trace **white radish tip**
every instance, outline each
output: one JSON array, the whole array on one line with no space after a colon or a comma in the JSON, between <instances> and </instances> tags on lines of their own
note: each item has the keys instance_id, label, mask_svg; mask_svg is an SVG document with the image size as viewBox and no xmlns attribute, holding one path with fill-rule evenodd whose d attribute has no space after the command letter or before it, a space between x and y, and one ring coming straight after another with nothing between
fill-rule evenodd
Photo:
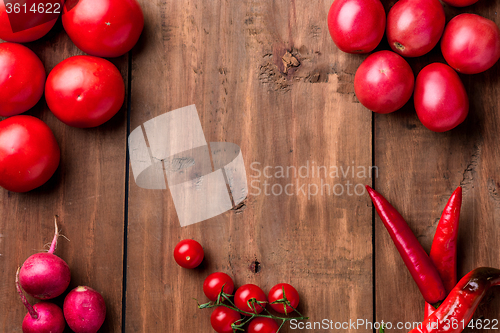
<instances>
[{"instance_id":1,"label":"white radish tip","mask_svg":"<svg viewBox=\"0 0 500 333\"><path fill-rule=\"evenodd\" d=\"M76 288L76 292L83 292L87 291L87 288L84 286L79 286Z\"/></svg>"}]
</instances>

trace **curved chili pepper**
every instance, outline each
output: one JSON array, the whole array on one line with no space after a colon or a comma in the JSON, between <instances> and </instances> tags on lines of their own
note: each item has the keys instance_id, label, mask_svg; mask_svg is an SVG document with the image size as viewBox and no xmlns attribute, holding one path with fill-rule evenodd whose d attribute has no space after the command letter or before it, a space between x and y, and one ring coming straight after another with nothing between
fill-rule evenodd
<instances>
[{"instance_id":1,"label":"curved chili pepper","mask_svg":"<svg viewBox=\"0 0 500 333\"><path fill-rule=\"evenodd\" d=\"M481 267L473 270L463 277L453 289L445 300L434 313L424 320L423 324L408 332L411 333L460 333L466 328L480 302L490 287L500 285L500 270L488 267Z\"/></svg>"},{"instance_id":2,"label":"curved chili pepper","mask_svg":"<svg viewBox=\"0 0 500 333\"><path fill-rule=\"evenodd\" d=\"M460 212L462 201L462 188L458 187L452 194L445 207L441 216L433 241L430 256L442 280L447 294L454 288L457 283L457 242L459 223ZM425 318L432 314L436 309L428 303L425 304Z\"/></svg>"},{"instance_id":3,"label":"curved chili pepper","mask_svg":"<svg viewBox=\"0 0 500 333\"><path fill-rule=\"evenodd\" d=\"M378 213L389 233L395 245L418 287L426 302L433 304L440 302L445 298L446 294L443 283L435 266L401 215L397 211L385 198L370 187L366 186L367 190Z\"/></svg>"}]
</instances>

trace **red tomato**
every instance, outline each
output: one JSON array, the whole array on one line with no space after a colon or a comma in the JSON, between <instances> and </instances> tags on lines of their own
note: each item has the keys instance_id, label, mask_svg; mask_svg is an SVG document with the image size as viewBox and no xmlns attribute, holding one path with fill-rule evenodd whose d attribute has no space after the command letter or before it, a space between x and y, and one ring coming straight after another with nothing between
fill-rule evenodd
<instances>
[{"instance_id":1,"label":"red tomato","mask_svg":"<svg viewBox=\"0 0 500 333\"><path fill-rule=\"evenodd\" d=\"M55 66L48 76L45 91L46 100L49 108L59 120L70 126L85 128L99 126L114 116L120 109L124 101L125 93L125 87L122 76L116 67L110 62L101 58L89 56L75 56L67 59Z\"/></svg>"},{"instance_id":2,"label":"red tomato","mask_svg":"<svg viewBox=\"0 0 500 333\"><path fill-rule=\"evenodd\" d=\"M429 129L436 132L442 132L447 131L457 126L464 121L468 113L469 103L466 91L457 73L450 67L445 64L439 63L432 63L421 70L417 77L415 85L414 98L415 108L418 116L423 125Z\"/></svg>"},{"instance_id":3,"label":"red tomato","mask_svg":"<svg viewBox=\"0 0 500 333\"><path fill-rule=\"evenodd\" d=\"M64 28L71 39L77 47L88 54L103 57L117 57L126 53L131 50L138 40L144 25L144 19L142 9L136 0L67 0L64 6L62 21Z\"/></svg>"},{"instance_id":4,"label":"red tomato","mask_svg":"<svg viewBox=\"0 0 500 333\"><path fill-rule=\"evenodd\" d=\"M386 21L385 11L382 4L379 0L335 0L330 9L328 15L328 25L331 37L339 49L348 53L367 53L375 49L382 39L384 34Z\"/></svg>"},{"instance_id":5,"label":"red tomato","mask_svg":"<svg viewBox=\"0 0 500 333\"><path fill-rule=\"evenodd\" d=\"M355 93L359 101L367 108L378 113L389 113L398 110L410 99L413 92L414 84L414 75L408 63L400 56L393 52L384 50L374 53L367 57L357 70L354 79L354 85Z\"/></svg>"},{"instance_id":6,"label":"red tomato","mask_svg":"<svg viewBox=\"0 0 500 333\"><path fill-rule=\"evenodd\" d=\"M252 304L249 306L248 302L252 299L256 299L256 301L261 302L265 302L267 301L265 293L263 292L261 288L253 284L247 284L238 288L234 296L234 302L237 308L244 311L254 313L261 313L264 309L266 305L265 303L262 304L254 303L254 305L256 312L253 309Z\"/></svg>"},{"instance_id":7,"label":"red tomato","mask_svg":"<svg viewBox=\"0 0 500 333\"><path fill-rule=\"evenodd\" d=\"M441 42L441 49L444 57L450 66L459 72L466 74L474 74L482 72L490 68L497 62L500 57L500 30L496 24L492 21L483 17L473 14L462 14L453 18L448 24L443 35Z\"/></svg>"},{"instance_id":8,"label":"red tomato","mask_svg":"<svg viewBox=\"0 0 500 333\"><path fill-rule=\"evenodd\" d=\"M18 192L26 192L31 190L40 186L50 179L58 167L60 159L60 150L55 138L49 127L43 122L35 117L24 115L19 115L8 118L0 122L0 185L9 191Z\"/></svg>"},{"instance_id":9,"label":"red tomato","mask_svg":"<svg viewBox=\"0 0 500 333\"><path fill-rule=\"evenodd\" d=\"M289 284L284 283L280 283L271 288L268 295L269 305L276 311L280 313L285 313L285 305L281 303L282 304L270 304L276 301L284 298L283 293L284 288L286 298L290 303L291 307L286 304L286 313L290 313L294 311L292 307L296 309L299 303L299 295L297 291L294 287Z\"/></svg>"},{"instance_id":10,"label":"red tomato","mask_svg":"<svg viewBox=\"0 0 500 333\"><path fill-rule=\"evenodd\" d=\"M4 0L0 0L0 39L11 42L24 43L36 40L47 34L55 24L59 15L48 15L54 18L47 20L47 15L45 12L40 14L37 10L35 14L29 10L34 2L25 0L9 1L9 11L12 12L8 15ZM27 29L13 29L10 20L14 17L12 16L14 9L14 4L19 4L19 10L24 10L23 4L27 4L26 14L15 17L19 20L24 20L17 23L17 28L19 28L19 25L29 27ZM55 5L59 1L49 0L50 4ZM58 10L53 5L51 11ZM62 6L60 6L59 12L62 12ZM48 2L44 2L45 5Z\"/></svg>"},{"instance_id":11,"label":"red tomato","mask_svg":"<svg viewBox=\"0 0 500 333\"><path fill-rule=\"evenodd\" d=\"M443 0L443 2L449 5L456 7L463 7L471 5L477 2L479 0Z\"/></svg>"},{"instance_id":12,"label":"red tomato","mask_svg":"<svg viewBox=\"0 0 500 333\"><path fill-rule=\"evenodd\" d=\"M279 326L276 321L270 318L264 317L257 317L251 321L248 327L248 333L275 333L279 330Z\"/></svg>"},{"instance_id":13,"label":"red tomato","mask_svg":"<svg viewBox=\"0 0 500 333\"><path fill-rule=\"evenodd\" d=\"M399 0L390 10L387 19L387 36L391 49L405 57L417 57L427 53L436 46L442 35L445 25L445 12L439 0Z\"/></svg>"},{"instance_id":14,"label":"red tomato","mask_svg":"<svg viewBox=\"0 0 500 333\"><path fill-rule=\"evenodd\" d=\"M209 275L205 280L203 286L203 290L208 299L215 302L217 298L224 285L224 293L228 294L232 294L234 290L234 283L230 276L224 273L220 272L216 272Z\"/></svg>"},{"instance_id":15,"label":"red tomato","mask_svg":"<svg viewBox=\"0 0 500 333\"><path fill-rule=\"evenodd\" d=\"M23 45L12 43L0 43L0 116L10 116L22 113L33 107L40 99L43 94L46 75L44 67L39 58L29 49Z\"/></svg>"},{"instance_id":16,"label":"red tomato","mask_svg":"<svg viewBox=\"0 0 500 333\"><path fill-rule=\"evenodd\" d=\"M178 265L182 266L180 267L191 269L197 267L203 260L204 256L204 252L202 247L197 241L190 239L186 239L180 241L176 246L174 250L174 258Z\"/></svg>"},{"instance_id":17,"label":"red tomato","mask_svg":"<svg viewBox=\"0 0 500 333\"><path fill-rule=\"evenodd\" d=\"M240 314L236 311L223 306L218 306L220 307L215 308L211 315L211 324L214 330L218 333L231 333L234 331L230 325L241 319Z\"/></svg>"}]
</instances>

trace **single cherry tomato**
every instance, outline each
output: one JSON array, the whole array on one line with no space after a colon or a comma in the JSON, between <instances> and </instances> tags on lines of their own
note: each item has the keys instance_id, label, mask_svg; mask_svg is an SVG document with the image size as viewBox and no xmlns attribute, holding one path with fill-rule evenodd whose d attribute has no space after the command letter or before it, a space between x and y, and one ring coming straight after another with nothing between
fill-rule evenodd
<instances>
[{"instance_id":1,"label":"single cherry tomato","mask_svg":"<svg viewBox=\"0 0 500 333\"><path fill-rule=\"evenodd\" d=\"M190 239L186 239L180 241L176 246L174 250L174 258L178 265L184 268L191 269L196 267L200 265L203 260L204 256L204 252L202 247L197 241Z\"/></svg>"},{"instance_id":2,"label":"single cherry tomato","mask_svg":"<svg viewBox=\"0 0 500 333\"><path fill-rule=\"evenodd\" d=\"M56 65L47 78L45 93L46 100L49 108L57 118L66 124L74 127L85 128L99 126L114 116L120 109L124 101L125 93L125 87L122 76L116 67L109 61L101 58L89 56L73 56Z\"/></svg>"},{"instance_id":3,"label":"single cherry tomato","mask_svg":"<svg viewBox=\"0 0 500 333\"><path fill-rule=\"evenodd\" d=\"M296 309L299 303L299 295L297 291L294 287L289 284L284 283L280 283L272 287L268 295L269 305L276 311L280 313L285 313L289 314L289 313L293 312L293 308ZM286 313L285 310L285 304L281 303L277 303L273 304L272 303L282 299L284 299L285 294L286 298L290 303L291 307L286 304ZM284 289L285 293L283 296L283 290Z\"/></svg>"},{"instance_id":4,"label":"single cherry tomato","mask_svg":"<svg viewBox=\"0 0 500 333\"><path fill-rule=\"evenodd\" d=\"M0 121L0 185L9 191L18 192L26 192L31 190L40 186L50 179L58 167L60 159L60 149L52 132L48 126L42 121L34 117L25 115L17 115Z\"/></svg>"},{"instance_id":5,"label":"single cherry tomato","mask_svg":"<svg viewBox=\"0 0 500 333\"><path fill-rule=\"evenodd\" d=\"M279 326L276 321L271 318L263 317L255 317L250 323L248 327L248 333L274 333L278 332Z\"/></svg>"},{"instance_id":6,"label":"single cherry tomato","mask_svg":"<svg viewBox=\"0 0 500 333\"><path fill-rule=\"evenodd\" d=\"M221 272L216 272L209 275L205 280L203 284L203 290L208 299L215 302L217 298L224 285L224 293L228 294L232 294L234 290L234 283L230 276L225 273Z\"/></svg>"},{"instance_id":7,"label":"single cherry tomato","mask_svg":"<svg viewBox=\"0 0 500 333\"><path fill-rule=\"evenodd\" d=\"M479 0L443 0L443 2L449 5L456 7L463 7L471 5L477 2Z\"/></svg>"},{"instance_id":8,"label":"single cherry tomato","mask_svg":"<svg viewBox=\"0 0 500 333\"><path fill-rule=\"evenodd\" d=\"M415 85L414 98L415 109L420 120L424 126L433 131L438 132L442 132L447 131L457 126L464 121L468 113L469 105L468 97L464 87L458 75L452 68L445 64L439 63L432 63L421 70L417 77Z\"/></svg>"},{"instance_id":9,"label":"single cherry tomato","mask_svg":"<svg viewBox=\"0 0 500 333\"><path fill-rule=\"evenodd\" d=\"M40 99L43 94L46 75L44 67L39 58L28 48L19 44L6 42L0 44L0 116L10 116L22 113L33 107Z\"/></svg>"},{"instance_id":10,"label":"single cherry tomato","mask_svg":"<svg viewBox=\"0 0 500 333\"><path fill-rule=\"evenodd\" d=\"M391 49L401 55L407 57L417 57L426 54L436 46L442 35L445 25L445 12L439 0L399 0L390 10L387 17L387 36Z\"/></svg>"},{"instance_id":11,"label":"single cherry tomato","mask_svg":"<svg viewBox=\"0 0 500 333\"><path fill-rule=\"evenodd\" d=\"M253 284L247 284L238 288L234 296L234 302L237 308L243 311L254 313L261 313L266 306L267 299L265 294L260 287ZM251 299L255 299L256 301L252 307ZM256 310L254 312L253 306ZM256 303L258 302L264 302L262 303Z\"/></svg>"},{"instance_id":12,"label":"single cherry tomato","mask_svg":"<svg viewBox=\"0 0 500 333\"><path fill-rule=\"evenodd\" d=\"M142 9L136 0L67 0L65 3L62 18L62 22L65 30L76 46L83 51L91 55L103 57L117 57L126 53L131 50L138 40L144 25L144 19Z\"/></svg>"},{"instance_id":13,"label":"single cherry tomato","mask_svg":"<svg viewBox=\"0 0 500 333\"><path fill-rule=\"evenodd\" d=\"M458 72L466 74L474 74L482 72L490 68L497 62L500 57L500 30L495 22L475 14L461 14L452 18L446 27L441 42L441 49L444 57L448 64Z\"/></svg>"},{"instance_id":14,"label":"single cherry tomato","mask_svg":"<svg viewBox=\"0 0 500 333\"><path fill-rule=\"evenodd\" d=\"M328 25L331 37L339 49L348 53L366 53L370 52L377 47L383 37L385 29L386 19L385 11L382 4L379 0L335 0L331 6L328 15Z\"/></svg>"},{"instance_id":15,"label":"single cherry tomato","mask_svg":"<svg viewBox=\"0 0 500 333\"><path fill-rule=\"evenodd\" d=\"M232 333L233 331L231 325L237 321L241 319L241 315L236 311L223 306L219 306L215 308L211 315L211 324L214 330L218 333Z\"/></svg>"},{"instance_id":16,"label":"single cherry tomato","mask_svg":"<svg viewBox=\"0 0 500 333\"><path fill-rule=\"evenodd\" d=\"M378 113L389 113L398 110L410 99L413 92L414 84L414 76L411 68L407 62L400 56L393 52L384 50L374 53L367 57L359 67L356 72L354 80L354 87L356 96L361 103L367 108Z\"/></svg>"},{"instance_id":17,"label":"single cherry tomato","mask_svg":"<svg viewBox=\"0 0 500 333\"><path fill-rule=\"evenodd\" d=\"M5 2L5 0L0 0L0 39L10 42L24 43L36 40L47 34L55 24L62 10L62 0L39 1L19 0ZM43 9L38 10L38 4L43 4Z\"/></svg>"}]
</instances>

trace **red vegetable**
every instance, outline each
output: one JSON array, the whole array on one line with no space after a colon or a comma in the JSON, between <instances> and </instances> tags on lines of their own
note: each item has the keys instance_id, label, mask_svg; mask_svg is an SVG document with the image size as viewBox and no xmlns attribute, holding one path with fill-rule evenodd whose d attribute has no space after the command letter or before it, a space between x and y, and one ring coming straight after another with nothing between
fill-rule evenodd
<instances>
[{"instance_id":1,"label":"red vegetable","mask_svg":"<svg viewBox=\"0 0 500 333\"><path fill-rule=\"evenodd\" d=\"M208 299L212 301L216 301L218 296L224 286L224 293L228 294L232 294L234 290L234 283L230 276L225 273L221 272L216 272L209 275L204 281L203 286L203 290Z\"/></svg>"},{"instance_id":2,"label":"red vegetable","mask_svg":"<svg viewBox=\"0 0 500 333\"><path fill-rule=\"evenodd\" d=\"M297 291L294 287L289 284L285 283L279 283L271 288L268 295L269 306L279 313L285 314L286 313L288 314L293 312L297 307L299 303L299 295ZM291 307L282 303L278 303L272 304L274 302L284 299L283 290L284 290L287 301L290 303Z\"/></svg>"},{"instance_id":3,"label":"red vegetable","mask_svg":"<svg viewBox=\"0 0 500 333\"><path fill-rule=\"evenodd\" d=\"M220 307L215 308L211 315L211 324L214 330L218 333L233 333L233 329L232 329L231 325L241 319L241 315L236 311L232 309L222 306L218 306Z\"/></svg>"},{"instance_id":4,"label":"red vegetable","mask_svg":"<svg viewBox=\"0 0 500 333\"><path fill-rule=\"evenodd\" d=\"M28 48L22 45L13 43L0 43L0 116L13 116L24 112L35 106L43 94L46 76L44 67L37 55Z\"/></svg>"},{"instance_id":5,"label":"red vegetable","mask_svg":"<svg viewBox=\"0 0 500 333\"><path fill-rule=\"evenodd\" d=\"M235 293L234 298L234 303L238 309L251 313L261 313L266 306L267 301L265 293L263 292L261 288L253 284L247 284L238 288ZM252 299L256 301L252 305Z\"/></svg>"},{"instance_id":6,"label":"red vegetable","mask_svg":"<svg viewBox=\"0 0 500 333\"><path fill-rule=\"evenodd\" d=\"M279 326L275 320L271 318L263 317L255 317L250 323L248 327L248 333L274 333L278 332Z\"/></svg>"},{"instance_id":7,"label":"red vegetable","mask_svg":"<svg viewBox=\"0 0 500 333\"><path fill-rule=\"evenodd\" d=\"M61 333L64 331L66 324L64 319L62 310L55 304L47 302L41 302L32 306L25 297L21 289L19 282L19 273L20 269L18 268L16 275L16 289L24 305L28 311L23 321L22 326L23 333L44 333L48 332L53 333Z\"/></svg>"},{"instance_id":8,"label":"red vegetable","mask_svg":"<svg viewBox=\"0 0 500 333\"><path fill-rule=\"evenodd\" d=\"M348 53L367 53L375 49L382 39L384 34L386 21L385 11L382 4L379 0L335 0L330 8L328 15L328 25L330 34L334 42L339 49Z\"/></svg>"},{"instance_id":9,"label":"red vegetable","mask_svg":"<svg viewBox=\"0 0 500 333\"><path fill-rule=\"evenodd\" d=\"M487 267L475 268L460 280L437 310L424 321L422 325L410 331L410 333L460 333L466 328L476 309L488 290L493 286L500 285L500 270Z\"/></svg>"},{"instance_id":10,"label":"red vegetable","mask_svg":"<svg viewBox=\"0 0 500 333\"><path fill-rule=\"evenodd\" d=\"M374 53L367 57L359 67L356 72L354 80L354 88L356 96L361 103L368 109L378 113L388 113L393 112L401 108L410 98L413 92L414 84L414 76L412 70L407 62L400 56L393 52L384 50Z\"/></svg>"},{"instance_id":11,"label":"red vegetable","mask_svg":"<svg viewBox=\"0 0 500 333\"><path fill-rule=\"evenodd\" d=\"M449 5L456 7L463 7L471 5L477 2L479 0L443 0L443 2Z\"/></svg>"},{"instance_id":12,"label":"red vegetable","mask_svg":"<svg viewBox=\"0 0 500 333\"><path fill-rule=\"evenodd\" d=\"M204 258L204 254L203 247L197 241L190 239L186 239L179 242L174 249L174 258L178 265L184 268L191 269L196 267L200 265Z\"/></svg>"},{"instance_id":13,"label":"red vegetable","mask_svg":"<svg viewBox=\"0 0 500 333\"><path fill-rule=\"evenodd\" d=\"M438 132L442 132L450 130L454 128L464 121L468 114L469 108L469 102L467 93L457 73L450 67L445 64L439 63L433 63L423 68L417 76L414 94L414 104L418 117L424 126L433 131Z\"/></svg>"},{"instance_id":14,"label":"red vegetable","mask_svg":"<svg viewBox=\"0 0 500 333\"><path fill-rule=\"evenodd\" d=\"M70 270L65 261L59 257L53 254L57 244L57 239L59 236L57 222L55 224L55 234L49 251L35 254L29 257L23 264L20 271L20 283L22 287L27 293L36 298L44 300L54 298L62 294L68 287L71 279Z\"/></svg>"},{"instance_id":15,"label":"red vegetable","mask_svg":"<svg viewBox=\"0 0 500 333\"><path fill-rule=\"evenodd\" d=\"M443 56L449 65L458 72L466 74L474 74L482 72L490 68L497 62L500 57L500 30L495 22L475 14L464 13L454 17L447 25L441 41L441 48Z\"/></svg>"},{"instance_id":16,"label":"red vegetable","mask_svg":"<svg viewBox=\"0 0 500 333\"><path fill-rule=\"evenodd\" d=\"M436 267L443 282L447 294L454 288L457 282L457 242L459 225L460 211L462 200L462 188L458 187L453 193L449 199L444 209L436 230L430 254L430 257ZM433 306L426 302L425 311L425 319L436 310Z\"/></svg>"},{"instance_id":17,"label":"red vegetable","mask_svg":"<svg viewBox=\"0 0 500 333\"><path fill-rule=\"evenodd\" d=\"M79 286L68 293L64 301L63 308L64 316L69 327L76 333L96 333L104 322L106 314L106 308L104 300L101 294L91 288L83 286Z\"/></svg>"},{"instance_id":18,"label":"red vegetable","mask_svg":"<svg viewBox=\"0 0 500 333\"><path fill-rule=\"evenodd\" d=\"M401 0L396 2L389 12L387 18L387 36L391 49L405 57L416 57L424 55L437 45L445 27L445 15L443 7L438 0Z\"/></svg>"},{"instance_id":19,"label":"red vegetable","mask_svg":"<svg viewBox=\"0 0 500 333\"><path fill-rule=\"evenodd\" d=\"M56 117L67 125L82 128L96 127L111 119L120 109L123 104L125 95L125 86L120 72L110 61L101 58L89 56L72 56L55 66L48 76L45 91L45 95L48 107Z\"/></svg>"},{"instance_id":20,"label":"red vegetable","mask_svg":"<svg viewBox=\"0 0 500 333\"><path fill-rule=\"evenodd\" d=\"M390 203L385 198L370 187L366 186L367 190L380 217L388 231L405 264L419 288L425 300L429 303L434 304L443 300L446 295L445 289L438 272L432 261L420 244L404 219Z\"/></svg>"},{"instance_id":21,"label":"red vegetable","mask_svg":"<svg viewBox=\"0 0 500 333\"><path fill-rule=\"evenodd\" d=\"M142 10L139 4L136 0L67 0L65 3L62 18L62 22L65 30L71 39L78 48L90 55L102 57L117 57L126 53L131 50L138 40L144 27L144 18Z\"/></svg>"}]
</instances>

